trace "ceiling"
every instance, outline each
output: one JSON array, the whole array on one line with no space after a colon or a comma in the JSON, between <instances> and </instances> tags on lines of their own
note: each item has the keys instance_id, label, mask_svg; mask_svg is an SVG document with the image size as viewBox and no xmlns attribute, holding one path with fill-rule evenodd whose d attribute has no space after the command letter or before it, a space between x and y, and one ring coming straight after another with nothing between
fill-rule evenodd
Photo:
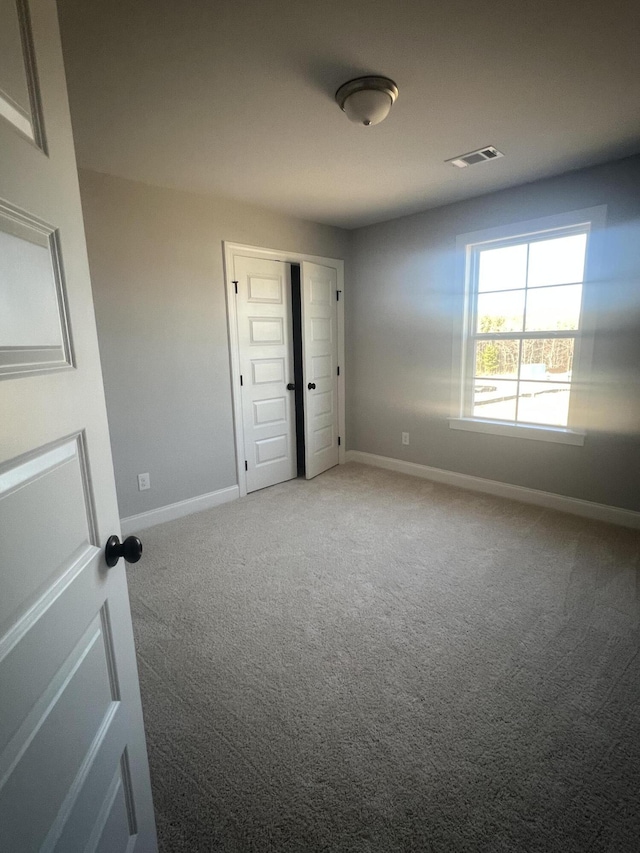
<instances>
[{"instance_id":1,"label":"ceiling","mask_svg":"<svg viewBox=\"0 0 640 853\"><path fill-rule=\"evenodd\" d=\"M535 0L494 0L490 3L449 0L216 0L58 0L79 166L163 186L240 199L307 219L353 228L640 151L640 4L635 0ZM334 102L334 92L345 80L365 74L383 74L397 82L400 95L387 120L367 129L350 123ZM444 160L486 145L495 145L506 157L464 169L455 169Z\"/></svg>"}]
</instances>

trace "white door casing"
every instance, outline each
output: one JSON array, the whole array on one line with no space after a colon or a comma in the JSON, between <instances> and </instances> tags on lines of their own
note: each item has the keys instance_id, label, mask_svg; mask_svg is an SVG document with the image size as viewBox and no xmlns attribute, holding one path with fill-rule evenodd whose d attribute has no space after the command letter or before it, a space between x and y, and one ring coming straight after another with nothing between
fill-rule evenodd
<instances>
[{"instance_id":1,"label":"white door casing","mask_svg":"<svg viewBox=\"0 0 640 853\"><path fill-rule=\"evenodd\" d=\"M338 434L342 439L338 451L338 460L341 465L345 462L346 428L345 419L345 381L344 296L345 291L344 272L344 261L337 259L320 257L289 251L224 242L224 253L231 376L238 485L240 497L247 495L247 473L245 469L246 456L243 420L242 396L240 354L238 335L237 308L235 289L235 273L234 256L239 255L244 257L278 261L284 264L296 264L301 265L306 262L335 270L338 291L341 298L337 301L336 320L337 365L341 367L336 386ZM304 300L304 287L301 295Z\"/></svg>"},{"instance_id":2,"label":"white door casing","mask_svg":"<svg viewBox=\"0 0 640 853\"><path fill-rule=\"evenodd\" d=\"M303 344L303 365L305 396L305 478L310 479L338 464L339 460L338 382L337 315L338 294L336 269L304 260L301 269Z\"/></svg>"},{"instance_id":3,"label":"white door casing","mask_svg":"<svg viewBox=\"0 0 640 853\"><path fill-rule=\"evenodd\" d=\"M293 478L297 473L295 412L294 392L286 387L294 382L290 265L279 261L234 255L234 280L237 284L236 301L241 383L242 413L246 467L246 486L249 493Z\"/></svg>"},{"instance_id":4,"label":"white door casing","mask_svg":"<svg viewBox=\"0 0 640 853\"><path fill-rule=\"evenodd\" d=\"M3 2L0 15L0 299L0 544L0 847L14 853L29 851L155 853L157 846L124 563L107 570L102 550L109 536L120 532L93 307L55 3L51 0Z\"/></svg>"}]
</instances>

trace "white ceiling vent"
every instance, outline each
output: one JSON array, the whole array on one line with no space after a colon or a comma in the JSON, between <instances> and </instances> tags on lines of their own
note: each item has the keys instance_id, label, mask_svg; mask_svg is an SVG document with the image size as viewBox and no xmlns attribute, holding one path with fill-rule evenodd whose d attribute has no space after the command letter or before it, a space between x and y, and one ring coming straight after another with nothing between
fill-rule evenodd
<instances>
[{"instance_id":1,"label":"white ceiling vent","mask_svg":"<svg viewBox=\"0 0 640 853\"><path fill-rule=\"evenodd\" d=\"M465 168L468 166L503 157L504 155L493 146L488 146L477 150L445 161L459 168Z\"/></svg>"}]
</instances>

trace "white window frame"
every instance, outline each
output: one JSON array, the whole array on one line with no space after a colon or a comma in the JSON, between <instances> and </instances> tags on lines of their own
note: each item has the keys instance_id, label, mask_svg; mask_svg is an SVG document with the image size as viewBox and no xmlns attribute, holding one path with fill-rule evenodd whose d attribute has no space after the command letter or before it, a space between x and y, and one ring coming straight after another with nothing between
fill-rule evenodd
<instances>
[{"instance_id":1,"label":"white window frame","mask_svg":"<svg viewBox=\"0 0 640 853\"><path fill-rule=\"evenodd\" d=\"M456 303L454 309L454 324L452 378L453 394L449 426L453 429L583 446L588 428L588 401L597 297L594 289L602 270L602 245L607 208L603 205L460 235L456 238ZM490 247L492 243L498 244L544 238L547 232L565 231L567 235L586 230L588 234L586 250L581 313L578 330L575 339L568 421L567 427L524 424L474 417L468 403L472 398L473 375L471 327L474 317L475 296L472 264L478 247Z\"/></svg>"}]
</instances>

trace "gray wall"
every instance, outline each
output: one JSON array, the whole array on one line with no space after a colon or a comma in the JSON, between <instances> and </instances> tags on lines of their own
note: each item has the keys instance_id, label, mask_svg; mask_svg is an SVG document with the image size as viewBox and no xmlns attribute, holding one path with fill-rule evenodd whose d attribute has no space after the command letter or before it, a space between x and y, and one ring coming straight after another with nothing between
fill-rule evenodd
<instances>
[{"instance_id":1,"label":"gray wall","mask_svg":"<svg viewBox=\"0 0 640 853\"><path fill-rule=\"evenodd\" d=\"M640 156L520 187L359 230L354 235L347 330L347 358L349 382L347 438L349 448L640 511ZM571 446L450 430L447 420L451 402L453 315L461 309L462 293L454 274L455 235L601 204L608 205L608 226L605 238L604 273L600 288L589 412L590 428L584 447ZM401 431L410 431L410 447L401 446ZM464 174L452 174L452 180L464 178Z\"/></svg>"},{"instance_id":2,"label":"gray wall","mask_svg":"<svg viewBox=\"0 0 640 853\"><path fill-rule=\"evenodd\" d=\"M154 187L81 169L80 181L120 512L125 517L236 484L222 245L225 240L348 260L349 232L279 215L241 203ZM151 490L137 491L137 473L150 472Z\"/></svg>"},{"instance_id":3,"label":"gray wall","mask_svg":"<svg viewBox=\"0 0 640 853\"><path fill-rule=\"evenodd\" d=\"M633 509L640 509L640 156L350 232L305 222L236 202L163 189L83 170L79 171L121 516L125 517L232 485L236 482L221 241L226 240L346 259L347 447L483 477ZM456 234L601 204L608 204L607 250L594 353L589 433L584 448L449 430L447 419L450 413L453 316L462 296L453 271ZM138 493L136 474L151 473L152 490ZM401 446L401 431L410 431L411 446Z\"/></svg>"}]
</instances>

